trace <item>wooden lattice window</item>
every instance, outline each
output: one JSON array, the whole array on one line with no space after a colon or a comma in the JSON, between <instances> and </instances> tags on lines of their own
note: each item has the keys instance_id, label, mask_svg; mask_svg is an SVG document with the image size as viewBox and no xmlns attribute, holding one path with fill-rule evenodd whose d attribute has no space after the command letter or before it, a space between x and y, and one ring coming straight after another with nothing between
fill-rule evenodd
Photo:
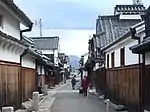
<instances>
[{"instance_id":1,"label":"wooden lattice window","mask_svg":"<svg viewBox=\"0 0 150 112\"><path fill-rule=\"evenodd\" d=\"M125 65L125 48L124 47L120 49L120 65L123 66Z\"/></svg>"},{"instance_id":2,"label":"wooden lattice window","mask_svg":"<svg viewBox=\"0 0 150 112\"><path fill-rule=\"evenodd\" d=\"M113 68L115 64L115 59L114 52L112 52L111 55L111 67Z\"/></svg>"}]
</instances>

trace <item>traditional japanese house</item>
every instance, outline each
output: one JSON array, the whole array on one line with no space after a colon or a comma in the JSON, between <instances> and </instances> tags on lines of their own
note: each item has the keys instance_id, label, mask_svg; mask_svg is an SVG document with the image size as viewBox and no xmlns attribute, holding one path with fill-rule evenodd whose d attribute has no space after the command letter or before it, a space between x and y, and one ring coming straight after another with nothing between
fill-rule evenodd
<instances>
[{"instance_id":1,"label":"traditional japanese house","mask_svg":"<svg viewBox=\"0 0 150 112\"><path fill-rule=\"evenodd\" d=\"M138 43L138 40L132 40L131 35L130 28L139 23L143 21L143 17L145 9L145 7L139 3L135 3L137 4L129 5L117 5L114 9L114 15L99 16L97 20L96 27L96 35L94 35L91 41L92 43L93 41L93 54L98 57L96 60L95 65L100 65L94 68L96 74L95 79L96 85L99 93L103 94L112 101L117 104L121 104L132 110L139 111L141 108L141 99L139 90L140 86L139 81L139 61L140 59L138 55L132 53L129 49L129 47L133 45ZM142 31L139 31L139 35L141 35ZM95 57L91 59L95 60Z\"/></svg>"}]
</instances>

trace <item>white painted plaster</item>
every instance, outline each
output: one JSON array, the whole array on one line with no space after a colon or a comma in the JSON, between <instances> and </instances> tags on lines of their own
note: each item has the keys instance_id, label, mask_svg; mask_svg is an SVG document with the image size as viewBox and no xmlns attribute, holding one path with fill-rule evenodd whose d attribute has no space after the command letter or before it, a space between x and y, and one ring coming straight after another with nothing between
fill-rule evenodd
<instances>
[{"instance_id":1,"label":"white painted plaster","mask_svg":"<svg viewBox=\"0 0 150 112\"><path fill-rule=\"evenodd\" d=\"M54 53L54 63L57 64L58 64L59 60L58 59L58 50L55 50Z\"/></svg>"},{"instance_id":2,"label":"white painted plaster","mask_svg":"<svg viewBox=\"0 0 150 112\"><path fill-rule=\"evenodd\" d=\"M30 55L25 55L24 57L23 55L22 62L22 66L24 67L31 68L35 69L36 67L35 59Z\"/></svg>"},{"instance_id":3,"label":"white painted plaster","mask_svg":"<svg viewBox=\"0 0 150 112\"><path fill-rule=\"evenodd\" d=\"M43 75L45 75L45 70L43 64L41 68L41 65L38 65L37 67L37 71L40 76L42 71L42 76ZM42 70L41 69L42 67Z\"/></svg>"},{"instance_id":4,"label":"white painted plaster","mask_svg":"<svg viewBox=\"0 0 150 112\"><path fill-rule=\"evenodd\" d=\"M115 67L119 67L120 65L120 49L116 49L115 54Z\"/></svg>"},{"instance_id":5,"label":"white painted plaster","mask_svg":"<svg viewBox=\"0 0 150 112\"><path fill-rule=\"evenodd\" d=\"M42 68L42 75L45 75L45 70L43 65Z\"/></svg>"},{"instance_id":6,"label":"white painted plaster","mask_svg":"<svg viewBox=\"0 0 150 112\"><path fill-rule=\"evenodd\" d=\"M1 29L0 30L5 33L14 37L20 40L20 24L19 20L18 20L15 18L7 11L1 6L0 7L0 15L4 16L3 17L3 25Z\"/></svg>"},{"instance_id":7,"label":"white painted plaster","mask_svg":"<svg viewBox=\"0 0 150 112\"><path fill-rule=\"evenodd\" d=\"M139 58L138 60L138 54L133 54L131 50L128 48L130 47L137 44L137 41L133 40L129 42L128 43L125 47L125 65L127 65L138 64L139 62L138 63Z\"/></svg>"},{"instance_id":8,"label":"white painted plaster","mask_svg":"<svg viewBox=\"0 0 150 112\"><path fill-rule=\"evenodd\" d=\"M54 63L57 64L58 64L58 60L59 62L58 57L58 50L53 50L55 51L51 50L39 50L43 53L41 54L54 54Z\"/></svg>"},{"instance_id":9,"label":"white painted plaster","mask_svg":"<svg viewBox=\"0 0 150 112\"><path fill-rule=\"evenodd\" d=\"M42 52L42 54L53 54L54 53L53 50L38 50Z\"/></svg>"},{"instance_id":10,"label":"white painted plaster","mask_svg":"<svg viewBox=\"0 0 150 112\"><path fill-rule=\"evenodd\" d=\"M15 52L15 51L12 50L11 52L10 50L3 48L1 45L0 47L0 60L12 62L20 63L20 54Z\"/></svg>"},{"instance_id":11,"label":"white painted plaster","mask_svg":"<svg viewBox=\"0 0 150 112\"><path fill-rule=\"evenodd\" d=\"M125 65L139 64L138 63L138 56L137 54L133 54L131 50L128 48L130 47L136 44L137 44L137 40L134 40L129 37L129 38L126 39L116 44L110 48L106 51L106 69L107 67L107 54L109 54L109 68L111 68L111 53L114 52L115 52L115 67L119 67L120 65L120 49L124 47L125 47Z\"/></svg>"},{"instance_id":12,"label":"white painted plaster","mask_svg":"<svg viewBox=\"0 0 150 112\"><path fill-rule=\"evenodd\" d=\"M120 15L120 19L135 19L133 20L137 19L141 19L141 16L139 15Z\"/></svg>"},{"instance_id":13,"label":"white painted plaster","mask_svg":"<svg viewBox=\"0 0 150 112\"><path fill-rule=\"evenodd\" d=\"M40 65L37 65L37 71L39 75L41 71L40 70Z\"/></svg>"},{"instance_id":14,"label":"white painted plaster","mask_svg":"<svg viewBox=\"0 0 150 112\"><path fill-rule=\"evenodd\" d=\"M146 52L145 55L145 65L150 65L150 52Z\"/></svg>"}]
</instances>

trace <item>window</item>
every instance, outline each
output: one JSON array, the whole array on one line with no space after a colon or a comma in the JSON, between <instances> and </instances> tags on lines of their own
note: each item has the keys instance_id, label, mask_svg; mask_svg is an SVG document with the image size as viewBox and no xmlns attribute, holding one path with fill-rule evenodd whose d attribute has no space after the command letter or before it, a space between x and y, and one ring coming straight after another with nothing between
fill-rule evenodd
<instances>
[{"instance_id":1,"label":"window","mask_svg":"<svg viewBox=\"0 0 150 112\"><path fill-rule=\"evenodd\" d=\"M125 48L121 48L120 51L120 65L123 66L125 65Z\"/></svg>"},{"instance_id":2,"label":"window","mask_svg":"<svg viewBox=\"0 0 150 112\"><path fill-rule=\"evenodd\" d=\"M114 51L113 53L112 51L111 56L111 66L113 69L115 62Z\"/></svg>"},{"instance_id":3,"label":"window","mask_svg":"<svg viewBox=\"0 0 150 112\"><path fill-rule=\"evenodd\" d=\"M107 54L107 68L109 68L109 54Z\"/></svg>"}]
</instances>

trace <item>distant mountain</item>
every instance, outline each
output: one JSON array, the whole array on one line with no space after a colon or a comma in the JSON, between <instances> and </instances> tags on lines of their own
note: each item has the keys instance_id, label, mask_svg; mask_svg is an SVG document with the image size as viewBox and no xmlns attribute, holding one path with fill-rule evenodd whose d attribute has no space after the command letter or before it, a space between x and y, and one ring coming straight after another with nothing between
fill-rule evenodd
<instances>
[{"instance_id":1,"label":"distant mountain","mask_svg":"<svg viewBox=\"0 0 150 112\"><path fill-rule=\"evenodd\" d=\"M69 55L70 63L70 64L72 67L73 68L78 69L79 67L79 62L80 58L78 56L74 55Z\"/></svg>"}]
</instances>

